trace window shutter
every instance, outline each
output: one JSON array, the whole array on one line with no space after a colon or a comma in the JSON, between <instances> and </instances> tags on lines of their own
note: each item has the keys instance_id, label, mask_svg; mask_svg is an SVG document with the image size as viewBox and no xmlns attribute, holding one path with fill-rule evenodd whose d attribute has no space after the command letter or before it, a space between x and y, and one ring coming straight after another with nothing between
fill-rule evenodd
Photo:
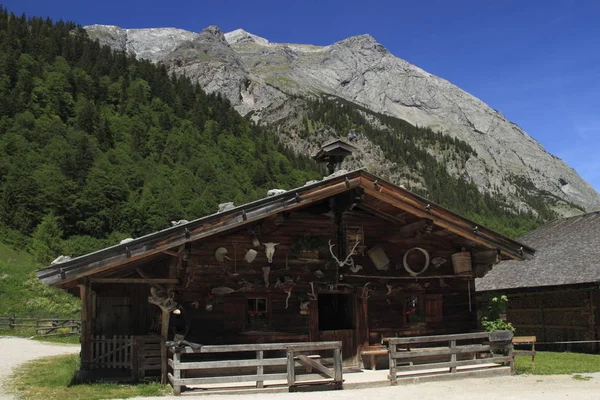
<instances>
[{"instance_id":1,"label":"window shutter","mask_svg":"<svg viewBox=\"0 0 600 400\"><path fill-rule=\"evenodd\" d=\"M424 296L424 300L426 321L427 325L436 325L442 323L443 319L443 315L442 294L429 294Z\"/></svg>"}]
</instances>

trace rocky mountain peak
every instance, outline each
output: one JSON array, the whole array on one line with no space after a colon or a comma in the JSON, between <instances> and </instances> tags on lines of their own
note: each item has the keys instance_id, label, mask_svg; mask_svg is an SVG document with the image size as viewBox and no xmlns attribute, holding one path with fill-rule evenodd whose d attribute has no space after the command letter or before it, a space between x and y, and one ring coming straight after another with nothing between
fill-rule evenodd
<instances>
[{"instance_id":1,"label":"rocky mountain peak","mask_svg":"<svg viewBox=\"0 0 600 400\"><path fill-rule=\"evenodd\" d=\"M203 29L198 35L197 40L214 42L215 41L227 43L224 32L216 25L212 25Z\"/></svg>"},{"instance_id":2,"label":"rocky mountain peak","mask_svg":"<svg viewBox=\"0 0 600 400\"><path fill-rule=\"evenodd\" d=\"M266 39L256 35L250 33L242 29L236 29L236 30L226 33L225 36L226 39L229 44L246 43L253 43L264 46L269 46L271 43Z\"/></svg>"},{"instance_id":3,"label":"rocky mountain peak","mask_svg":"<svg viewBox=\"0 0 600 400\"><path fill-rule=\"evenodd\" d=\"M363 35L352 36L346 39L337 42L332 46L343 47L347 47L353 49L368 50L372 50L376 51L380 53L388 53L388 50L382 45L372 36L369 34L361 34Z\"/></svg>"}]
</instances>

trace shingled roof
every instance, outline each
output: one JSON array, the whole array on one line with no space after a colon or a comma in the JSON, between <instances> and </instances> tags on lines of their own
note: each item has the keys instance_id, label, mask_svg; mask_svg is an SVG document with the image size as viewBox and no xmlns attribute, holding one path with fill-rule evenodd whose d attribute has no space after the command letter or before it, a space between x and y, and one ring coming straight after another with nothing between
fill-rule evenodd
<instances>
[{"instance_id":1,"label":"shingled roof","mask_svg":"<svg viewBox=\"0 0 600 400\"><path fill-rule=\"evenodd\" d=\"M397 213L402 211L412 215L416 218L430 220L434 225L468 241L470 245L498 251L501 258L519 260L532 258L536 250L473 222L427 200L403 188L392 184L363 170L351 172L340 171L320 181L276 195L211 215L138 238L132 241L114 246L72 259L37 271L38 278L44 283L65 288L75 286L79 278L144 259L165 251L173 251L186 243L206 238L213 235L243 226L282 212L288 212L305 207L344 192L360 188L363 192L365 197L358 207L366 206L365 199L378 202L380 208L387 203Z\"/></svg>"},{"instance_id":2,"label":"shingled roof","mask_svg":"<svg viewBox=\"0 0 600 400\"><path fill-rule=\"evenodd\" d=\"M476 290L480 292L524 288L590 283L600 282L600 211L553 221L519 238L518 241L537 249L534 258L523 262L503 261L484 277L476 280Z\"/></svg>"}]
</instances>

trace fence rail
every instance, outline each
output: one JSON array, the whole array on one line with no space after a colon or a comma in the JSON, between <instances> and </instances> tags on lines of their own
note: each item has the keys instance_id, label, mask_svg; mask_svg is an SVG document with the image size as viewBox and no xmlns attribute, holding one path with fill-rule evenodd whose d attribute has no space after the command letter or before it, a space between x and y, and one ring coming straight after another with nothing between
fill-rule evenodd
<instances>
[{"instance_id":1,"label":"fence rail","mask_svg":"<svg viewBox=\"0 0 600 400\"><path fill-rule=\"evenodd\" d=\"M294 391L304 383L333 385L334 389L341 389L343 384L342 373L342 342L329 342L277 343L258 344L189 346L181 348L171 348L168 362L173 372L168 374L168 378L177 396L187 385L228 384L242 382L256 382L256 388L263 388L265 381L286 381L290 391ZM219 354L219 360L195 360L192 354ZM321 358L320 352L333 352L333 358ZM238 353L255 352L255 358L248 358ZM333 363L333 369L325 365Z\"/></svg>"},{"instance_id":2,"label":"fence rail","mask_svg":"<svg viewBox=\"0 0 600 400\"><path fill-rule=\"evenodd\" d=\"M486 332L449 335L427 336L400 338L391 338L387 339L389 346L389 363L390 371L389 378L392 385L397 385L398 373L447 368L449 373L456 373L458 367L488 364L490 368L506 363L514 370L514 363L512 338L513 334L509 331Z\"/></svg>"},{"instance_id":3,"label":"fence rail","mask_svg":"<svg viewBox=\"0 0 600 400\"><path fill-rule=\"evenodd\" d=\"M80 334L81 330L81 320L77 318L50 318L46 317L40 318L21 318L14 316L2 316L0 319L0 331L12 331L16 329L30 329L37 336L60 336L65 335Z\"/></svg>"}]
</instances>

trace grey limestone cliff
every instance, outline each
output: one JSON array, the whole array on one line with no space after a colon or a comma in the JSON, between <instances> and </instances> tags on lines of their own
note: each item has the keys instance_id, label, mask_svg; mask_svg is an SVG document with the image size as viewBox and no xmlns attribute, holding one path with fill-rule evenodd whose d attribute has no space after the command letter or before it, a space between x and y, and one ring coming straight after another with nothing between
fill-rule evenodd
<instances>
[{"instance_id":1,"label":"grey limestone cliff","mask_svg":"<svg viewBox=\"0 0 600 400\"><path fill-rule=\"evenodd\" d=\"M280 119L297 110L292 95L333 95L358 104L373 111L403 119L415 125L428 127L465 141L476 150L478 157L471 157L461 171L448 168L452 174L472 179L483 192L497 187L520 208L526 209L527 205L515 197L520 182L531 182L537 190L560 200L554 209L563 216L579 211L570 204L587 211L600 210L600 195L569 166L551 154L519 127L483 102L444 79L437 77L393 55L369 35L355 36L327 46L274 43L240 29L224 34L218 27L210 26L198 34L172 28L146 29L123 29L111 26L94 25L86 28L89 35L102 43L152 61L165 63L173 72L185 74L202 85L207 91L223 93L241 114L253 113L254 118L269 121ZM363 147L370 150L362 160L370 165L390 165L381 152L369 143ZM312 147L293 134L281 135L299 150L308 150Z\"/></svg>"}]
</instances>

